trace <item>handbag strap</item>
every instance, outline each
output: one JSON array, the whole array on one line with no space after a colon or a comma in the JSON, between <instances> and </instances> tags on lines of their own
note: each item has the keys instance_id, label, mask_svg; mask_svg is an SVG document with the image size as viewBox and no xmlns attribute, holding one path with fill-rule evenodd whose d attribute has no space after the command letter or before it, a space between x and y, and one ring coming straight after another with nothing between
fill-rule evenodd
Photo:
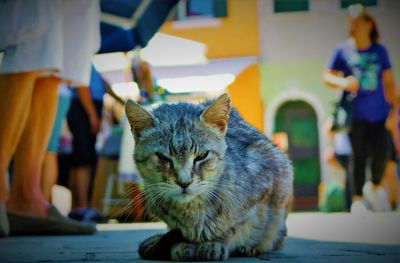
<instances>
[{"instance_id":1,"label":"handbag strap","mask_svg":"<svg viewBox=\"0 0 400 263\"><path fill-rule=\"evenodd\" d=\"M346 54L345 57L348 58L349 58L353 56L360 56L358 52L356 52L356 49L354 44L349 38L345 43L343 50ZM343 91L342 94L342 95L339 101L339 105L347 105L353 101L357 96L357 92L353 93L347 91Z\"/></svg>"}]
</instances>

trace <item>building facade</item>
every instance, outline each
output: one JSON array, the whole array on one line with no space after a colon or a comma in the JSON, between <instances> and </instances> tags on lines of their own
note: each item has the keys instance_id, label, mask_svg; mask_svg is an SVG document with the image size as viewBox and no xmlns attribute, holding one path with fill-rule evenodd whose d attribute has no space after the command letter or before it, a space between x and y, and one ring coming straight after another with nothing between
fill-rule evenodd
<instances>
[{"instance_id":1,"label":"building facade","mask_svg":"<svg viewBox=\"0 0 400 263\"><path fill-rule=\"evenodd\" d=\"M397 84L400 80L400 35L396 27L399 23L400 1L384 0L252 0L187 0L180 4L181 14L174 16L184 18L164 23L160 31L167 34L197 41L206 45L207 49L206 56L214 67L211 71L219 70L214 66L223 60L219 69L222 73L232 63L236 63L235 80L228 88L234 105L246 120L270 137L283 133L287 139L288 153L293 162L295 174L296 207L300 209L316 209L318 202L318 189L320 184L329 180L337 173L325 163L325 151L329 143L323 127L333 110L333 104L337 101L339 93L328 88L321 82L321 76L335 44L347 38L346 22L347 18L347 8L350 4L361 3L367 6L367 10L376 18L381 35L381 41L388 49L392 62ZM208 7L196 5L196 2L208 3ZM245 61L238 67L238 61ZM218 8L219 14L212 13ZM202 10L197 12L190 8ZM195 3L190 7L190 1Z\"/></svg>"}]
</instances>

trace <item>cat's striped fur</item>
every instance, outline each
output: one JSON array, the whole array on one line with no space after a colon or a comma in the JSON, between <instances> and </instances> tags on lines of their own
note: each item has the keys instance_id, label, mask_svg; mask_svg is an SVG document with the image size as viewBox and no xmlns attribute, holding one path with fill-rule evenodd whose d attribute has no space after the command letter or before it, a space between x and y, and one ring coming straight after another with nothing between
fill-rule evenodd
<instances>
[{"instance_id":1,"label":"cat's striped fur","mask_svg":"<svg viewBox=\"0 0 400 263\"><path fill-rule=\"evenodd\" d=\"M286 233L286 219L292 198L293 190L293 181L292 168L287 156L280 151L262 134L243 120L235 109L231 109L229 96L225 94L213 101L209 101L199 105L184 103L162 105L149 112L132 101L127 101L126 114L131 124L136 143L134 158L140 173L144 180L144 194L148 211L153 216L164 221L170 229L169 233L152 237L142 242L138 250L143 259L200 260L222 260L232 256L254 256L280 248Z\"/></svg>"}]
</instances>

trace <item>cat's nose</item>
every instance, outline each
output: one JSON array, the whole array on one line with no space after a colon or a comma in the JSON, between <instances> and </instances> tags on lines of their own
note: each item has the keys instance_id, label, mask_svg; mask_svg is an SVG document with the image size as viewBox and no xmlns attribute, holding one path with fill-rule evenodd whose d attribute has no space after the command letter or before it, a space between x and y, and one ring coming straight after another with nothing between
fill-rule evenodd
<instances>
[{"instance_id":1,"label":"cat's nose","mask_svg":"<svg viewBox=\"0 0 400 263\"><path fill-rule=\"evenodd\" d=\"M194 181L190 180L192 181L187 181L183 182L179 180L176 180L176 183L180 186L181 186L182 189L185 189Z\"/></svg>"}]
</instances>

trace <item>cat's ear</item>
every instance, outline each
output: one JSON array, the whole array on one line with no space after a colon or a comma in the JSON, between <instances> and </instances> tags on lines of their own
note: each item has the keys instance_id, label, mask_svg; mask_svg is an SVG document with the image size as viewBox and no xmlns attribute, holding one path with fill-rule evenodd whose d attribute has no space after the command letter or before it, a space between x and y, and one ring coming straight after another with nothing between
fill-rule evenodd
<instances>
[{"instance_id":1,"label":"cat's ear","mask_svg":"<svg viewBox=\"0 0 400 263\"><path fill-rule=\"evenodd\" d=\"M129 99L126 103L125 106L125 112L132 129L132 130L136 136L137 135L143 130L151 127L155 125L156 124L156 120L154 116L141 106L135 102Z\"/></svg>"},{"instance_id":2,"label":"cat's ear","mask_svg":"<svg viewBox=\"0 0 400 263\"><path fill-rule=\"evenodd\" d=\"M225 132L227 128L227 124L231 107L230 98L227 93L223 94L219 97L209 106L204 110L200 117L200 120L205 123L205 124L216 128L220 131L224 133Z\"/></svg>"}]
</instances>

